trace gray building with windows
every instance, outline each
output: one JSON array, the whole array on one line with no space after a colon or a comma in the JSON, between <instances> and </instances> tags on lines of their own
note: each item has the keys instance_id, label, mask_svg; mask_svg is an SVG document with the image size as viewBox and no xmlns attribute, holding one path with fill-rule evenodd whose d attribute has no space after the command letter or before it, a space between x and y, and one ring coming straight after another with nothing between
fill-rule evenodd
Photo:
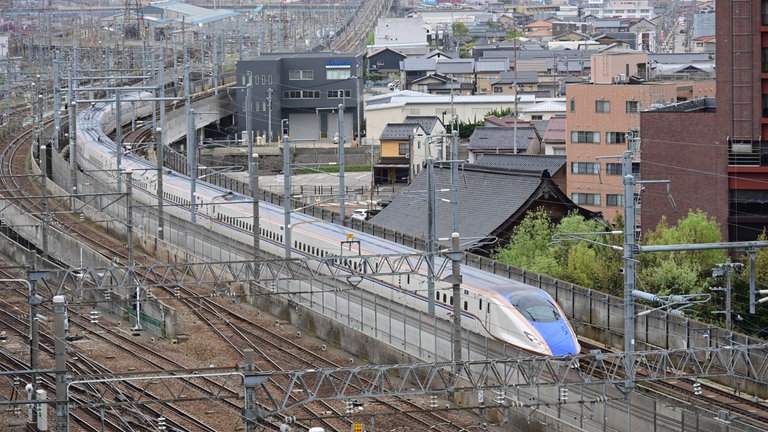
<instances>
[{"instance_id":1,"label":"gray building with windows","mask_svg":"<svg viewBox=\"0 0 768 432\"><path fill-rule=\"evenodd\" d=\"M261 55L255 59L238 62L236 71L239 88L236 98L237 106L243 109L235 114L238 131L245 131L246 117L245 85L251 80L250 114L256 143L278 142L286 132L292 140L332 141L339 129L339 105L344 104L343 135L346 143L351 143L359 130L358 123L362 121L362 56L326 53L290 53ZM284 119L288 122L287 131L282 130L281 126Z\"/></svg>"}]
</instances>

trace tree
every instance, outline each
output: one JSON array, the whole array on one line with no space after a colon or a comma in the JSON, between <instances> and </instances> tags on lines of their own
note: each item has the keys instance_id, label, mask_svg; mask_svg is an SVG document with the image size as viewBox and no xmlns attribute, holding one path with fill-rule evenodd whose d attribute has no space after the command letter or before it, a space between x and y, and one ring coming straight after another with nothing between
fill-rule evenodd
<instances>
[{"instance_id":1,"label":"tree","mask_svg":"<svg viewBox=\"0 0 768 432\"><path fill-rule=\"evenodd\" d=\"M638 275L641 282L645 284L647 290L659 295L680 294L690 294L702 292L711 277L711 269L725 259L723 250L714 250L643 253L639 255ZM719 224L713 219L709 219L702 210L690 210L687 216L679 221L676 227L669 227L666 217L662 217L656 228L645 235L644 245L661 245L715 243L723 242Z\"/></svg>"},{"instance_id":2,"label":"tree","mask_svg":"<svg viewBox=\"0 0 768 432\"><path fill-rule=\"evenodd\" d=\"M464 23L456 21L451 24L451 28L454 39L458 41L467 39L469 34L469 29Z\"/></svg>"},{"instance_id":3,"label":"tree","mask_svg":"<svg viewBox=\"0 0 768 432\"><path fill-rule=\"evenodd\" d=\"M495 251L494 258L502 262L591 288L606 288L601 284L610 279L604 275L607 262L615 261L620 258L613 249L591 242L604 243L608 240L606 234L584 234L588 233L602 233L606 227L599 221L587 220L575 213L570 214L561 220L559 224L554 224L551 220L549 213L540 208L527 214L523 220L514 230L509 244ZM562 241L553 243L552 238L557 233L575 233L574 238L583 238L591 241ZM613 273L619 274L618 267L613 265Z\"/></svg>"}]
</instances>

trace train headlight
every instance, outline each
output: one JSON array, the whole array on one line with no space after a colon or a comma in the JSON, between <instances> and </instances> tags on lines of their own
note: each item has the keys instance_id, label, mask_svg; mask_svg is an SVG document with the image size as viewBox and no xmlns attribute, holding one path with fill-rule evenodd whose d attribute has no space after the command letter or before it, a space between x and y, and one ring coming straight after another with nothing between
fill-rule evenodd
<instances>
[{"instance_id":1,"label":"train headlight","mask_svg":"<svg viewBox=\"0 0 768 432\"><path fill-rule=\"evenodd\" d=\"M530 333L526 331L525 330L525 334L531 342L535 343L533 344L541 345L541 343L539 339L537 337Z\"/></svg>"}]
</instances>

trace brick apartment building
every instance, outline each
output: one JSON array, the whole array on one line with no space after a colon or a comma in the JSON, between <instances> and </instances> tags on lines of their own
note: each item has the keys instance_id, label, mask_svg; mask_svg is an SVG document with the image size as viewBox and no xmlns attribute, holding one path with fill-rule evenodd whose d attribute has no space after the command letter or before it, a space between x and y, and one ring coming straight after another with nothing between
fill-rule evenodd
<instances>
[{"instance_id":1,"label":"brick apartment building","mask_svg":"<svg viewBox=\"0 0 768 432\"><path fill-rule=\"evenodd\" d=\"M768 225L768 143L765 139L768 134L768 0L754 1L740 0L732 1L718 0L716 4L717 42L717 97L715 110L712 103L697 108L683 105L674 109L642 114L643 178L667 178L672 180L672 191L677 200L680 217L684 216L688 208L701 208L720 223L725 239L732 241L753 241ZM665 213L672 224L676 221L674 210L665 195L660 193L657 186L646 188L654 192L643 198L642 217L644 225Z\"/></svg>"},{"instance_id":2,"label":"brick apartment building","mask_svg":"<svg viewBox=\"0 0 768 432\"><path fill-rule=\"evenodd\" d=\"M593 55L592 60L592 82L583 84L568 84L566 92L566 152L568 168L567 194L576 203L593 211L600 211L608 221L615 221L616 217L623 214L624 198L620 156L633 144L639 151L637 138L645 135L645 127L641 127L640 112L656 107L667 106L678 102L714 96L715 80L691 81L673 81L659 82L646 80L650 75L647 54L633 52ZM640 171L639 162L645 160L647 149L643 138L642 152L635 152L634 171L639 175ZM672 129L675 125L665 125L663 129Z\"/></svg>"}]
</instances>

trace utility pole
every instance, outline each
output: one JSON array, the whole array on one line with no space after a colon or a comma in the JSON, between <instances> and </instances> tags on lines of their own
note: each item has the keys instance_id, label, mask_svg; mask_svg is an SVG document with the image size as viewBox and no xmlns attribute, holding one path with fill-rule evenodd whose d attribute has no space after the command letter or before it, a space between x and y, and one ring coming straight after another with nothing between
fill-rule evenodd
<instances>
[{"instance_id":1,"label":"utility pole","mask_svg":"<svg viewBox=\"0 0 768 432\"><path fill-rule=\"evenodd\" d=\"M709 290L716 291L725 291L725 310L721 311L713 311L712 313L720 314L721 313L725 315L725 321L726 329L732 336L732 299L731 294L732 290L731 279L732 273L735 268L738 272L743 266L743 264L731 262L730 258L728 258L725 263L717 264L716 267L712 269L712 276L721 281L724 275L726 284L725 288L719 287L713 287Z\"/></svg>"},{"instance_id":2,"label":"utility pole","mask_svg":"<svg viewBox=\"0 0 768 432\"><path fill-rule=\"evenodd\" d=\"M54 328L55 376L56 388L56 431L67 431L68 403L66 398L67 380L66 374L67 370L66 361L65 331L66 307L65 296L61 295L53 296Z\"/></svg>"},{"instance_id":3,"label":"utility pole","mask_svg":"<svg viewBox=\"0 0 768 432\"><path fill-rule=\"evenodd\" d=\"M434 284L435 274L435 259L434 255L435 251L436 225L436 197L434 175L434 160L431 156L426 159L427 178L428 180L427 195L428 193L427 202L428 234L426 253L428 261L427 295L428 299L428 314L434 316L435 314L435 288Z\"/></svg>"},{"instance_id":4,"label":"utility pole","mask_svg":"<svg viewBox=\"0 0 768 432\"><path fill-rule=\"evenodd\" d=\"M461 302L461 288L462 278L460 270L461 265L461 261L464 255L460 248L460 239L458 231L451 234L452 247L450 252L446 254L452 262L452 272L451 276L452 288L454 321L453 328L453 354L452 362L457 363L462 361L462 353L461 332L462 320L461 315L462 311Z\"/></svg>"},{"instance_id":5,"label":"utility pole","mask_svg":"<svg viewBox=\"0 0 768 432\"><path fill-rule=\"evenodd\" d=\"M271 145L273 141L272 122L272 100L273 88L268 88L267 91L267 97L268 119L268 145ZM250 107L250 105L247 106Z\"/></svg>"},{"instance_id":6,"label":"utility pole","mask_svg":"<svg viewBox=\"0 0 768 432\"><path fill-rule=\"evenodd\" d=\"M290 140L287 131L288 123L288 119L281 119L281 132L283 132L283 159L284 181L284 219L285 259L291 259L291 232L290 228L291 212L291 175L290 152Z\"/></svg>"},{"instance_id":7,"label":"utility pole","mask_svg":"<svg viewBox=\"0 0 768 432\"><path fill-rule=\"evenodd\" d=\"M625 390L630 391L634 388L633 354L635 341L635 331L634 322L635 318L633 292L635 288L636 266L635 254L637 253L637 246L635 242L635 227L636 217L635 213L634 192L636 180L632 173L632 151L625 151L622 157L622 168L624 191L624 246L623 250L624 278L624 348L627 373L627 379L624 383ZM632 417L628 416L628 423Z\"/></svg>"},{"instance_id":8,"label":"utility pole","mask_svg":"<svg viewBox=\"0 0 768 432\"><path fill-rule=\"evenodd\" d=\"M245 109L247 138L249 181L249 188L252 199L252 221L253 249L254 260L258 259L259 244L260 238L259 216L258 177L254 163L258 157L253 150L253 136L254 134L252 124L252 73L248 71L247 76ZM270 120L270 138L271 136L271 118Z\"/></svg>"},{"instance_id":9,"label":"utility pole","mask_svg":"<svg viewBox=\"0 0 768 432\"><path fill-rule=\"evenodd\" d=\"M338 106L338 133L339 137L338 141L339 153L339 174L340 192L339 190L340 198L340 217L341 225L344 225L345 221L345 166L344 143L344 136L343 121L345 105L344 104L344 90L339 90L339 95L342 101Z\"/></svg>"}]
</instances>

